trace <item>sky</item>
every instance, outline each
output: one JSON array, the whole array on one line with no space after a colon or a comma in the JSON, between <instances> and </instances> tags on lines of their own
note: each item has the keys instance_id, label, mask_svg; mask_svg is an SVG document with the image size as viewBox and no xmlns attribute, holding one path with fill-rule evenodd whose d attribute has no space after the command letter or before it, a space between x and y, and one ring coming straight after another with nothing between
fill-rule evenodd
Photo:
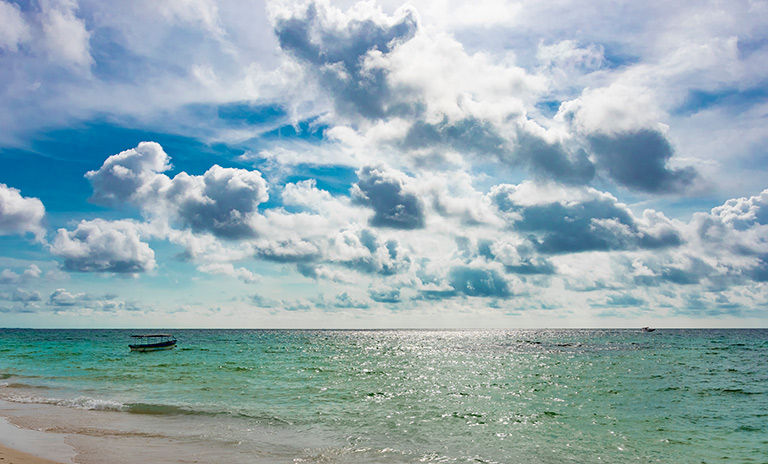
<instances>
[{"instance_id":1,"label":"sky","mask_svg":"<svg viewBox=\"0 0 768 464\"><path fill-rule=\"evenodd\" d=\"M111 3L97 0L0 0L0 327L457 328L604 327L768 327L768 46L768 2L549 0L282 1L144 0Z\"/></svg>"}]
</instances>

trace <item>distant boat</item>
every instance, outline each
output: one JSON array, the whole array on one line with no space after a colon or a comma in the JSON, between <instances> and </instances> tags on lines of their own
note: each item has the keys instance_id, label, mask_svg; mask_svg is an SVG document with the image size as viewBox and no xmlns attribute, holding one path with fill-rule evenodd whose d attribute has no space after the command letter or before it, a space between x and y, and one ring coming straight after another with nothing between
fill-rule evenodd
<instances>
[{"instance_id":1,"label":"distant boat","mask_svg":"<svg viewBox=\"0 0 768 464\"><path fill-rule=\"evenodd\" d=\"M642 331L645 332L653 332L657 329L653 328L647 327L642 327Z\"/></svg>"},{"instance_id":2,"label":"distant boat","mask_svg":"<svg viewBox=\"0 0 768 464\"><path fill-rule=\"evenodd\" d=\"M171 349L177 344L176 338L170 334L143 334L141 335L132 335L132 337L136 339L136 343L128 345L131 351L137 351L141 352Z\"/></svg>"}]
</instances>

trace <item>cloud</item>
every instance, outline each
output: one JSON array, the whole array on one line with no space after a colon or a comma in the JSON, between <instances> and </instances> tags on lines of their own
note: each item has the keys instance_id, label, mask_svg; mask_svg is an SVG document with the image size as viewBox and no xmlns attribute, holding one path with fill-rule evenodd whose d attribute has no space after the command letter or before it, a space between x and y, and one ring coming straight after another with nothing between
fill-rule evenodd
<instances>
[{"instance_id":1,"label":"cloud","mask_svg":"<svg viewBox=\"0 0 768 464\"><path fill-rule=\"evenodd\" d=\"M397 303L401 302L400 290L395 288L386 288L384 289L373 289L369 290L369 295L371 299L377 302L384 303Z\"/></svg>"},{"instance_id":2,"label":"cloud","mask_svg":"<svg viewBox=\"0 0 768 464\"><path fill-rule=\"evenodd\" d=\"M369 229L363 229L357 234L343 233L329 245L328 256L329 261L355 271L370 274L378 274L382 276L389 276L405 271L410 267L411 259L406 251L401 246L397 240L391 239L381 243L375 232Z\"/></svg>"},{"instance_id":3,"label":"cloud","mask_svg":"<svg viewBox=\"0 0 768 464\"><path fill-rule=\"evenodd\" d=\"M258 205L268 199L266 183L258 171L250 171L242 169L226 168L215 165L202 176L190 176L185 173L178 174L166 188L158 191L158 195L164 202L163 209L178 219L182 226L197 232L209 232L220 238L235 239L253 237L257 235L253 219L258 212ZM144 203L144 209L151 209L151 205Z\"/></svg>"},{"instance_id":4,"label":"cloud","mask_svg":"<svg viewBox=\"0 0 768 464\"><path fill-rule=\"evenodd\" d=\"M89 67L94 61L90 53L90 33L86 29L84 21L76 16L77 6L77 0L48 0L42 2L43 9L40 17L44 43L51 59L79 67Z\"/></svg>"},{"instance_id":5,"label":"cloud","mask_svg":"<svg viewBox=\"0 0 768 464\"><path fill-rule=\"evenodd\" d=\"M42 224L45 214L45 209L40 199L34 198L22 197L19 190L0 183L0 236L5 235L23 235L27 233L33 234L38 241L42 241L46 233Z\"/></svg>"},{"instance_id":6,"label":"cloud","mask_svg":"<svg viewBox=\"0 0 768 464\"><path fill-rule=\"evenodd\" d=\"M665 275L666 279L675 279L683 283L697 283L707 276L710 280L717 279L725 285L740 284L750 280L758 282L765 281L766 271L766 258L768 254L768 242L765 238L768 233L768 189L755 196L730 199L720 206L713 208L710 213L695 213L691 222L689 235L694 246L691 250L687 266L672 266L668 268Z\"/></svg>"},{"instance_id":7,"label":"cloud","mask_svg":"<svg viewBox=\"0 0 768 464\"><path fill-rule=\"evenodd\" d=\"M366 309L370 307L369 304L351 297L347 292L342 292L344 293L337 294L332 301L332 305L337 308L345 308Z\"/></svg>"},{"instance_id":8,"label":"cloud","mask_svg":"<svg viewBox=\"0 0 768 464\"><path fill-rule=\"evenodd\" d=\"M721 206L712 209L712 215L720 219L723 223L732 227L737 230L742 231L758 225L768 225L768 189L755 196L728 200Z\"/></svg>"},{"instance_id":9,"label":"cloud","mask_svg":"<svg viewBox=\"0 0 768 464\"><path fill-rule=\"evenodd\" d=\"M569 153L562 144L555 142L550 142L535 134L522 130L518 130L515 149L508 155L502 156L515 164L519 162L529 167L533 174L546 179L550 179L567 184L581 185L588 184L595 176L595 167L588 157L586 152L581 149L576 150L574 154Z\"/></svg>"},{"instance_id":10,"label":"cloud","mask_svg":"<svg viewBox=\"0 0 768 464\"><path fill-rule=\"evenodd\" d=\"M366 63L366 57L389 53L396 44L412 38L418 28L418 19L414 10L407 8L400 10L395 17L387 17L368 3L359 3L345 14L323 2L313 1L295 11L285 10L278 13L275 19L275 33L282 49L290 53L303 63L312 68L320 83L333 96L337 112L344 114L360 114L369 118L378 118L402 112L403 108L391 104L394 97L383 70L370 68Z\"/></svg>"},{"instance_id":11,"label":"cloud","mask_svg":"<svg viewBox=\"0 0 768 464\"><path fill-rule=\"evenodd\" d=\"M626 307L630 306L634 307L639 306L643 306L647 303L641 299L636 297L629 293L617 293L608 295L605 305L610 306Z\"/></svg>"},{"instance_id":12,"label":"cloud","mask_svg":"<svg viewBox=\"0 0 768 464\"><path fill-rule=\"evenodd\" d=\"M636 131L609 135L597 133L588 136L589 146L598 159L598 165L606 170L611 178L626 187L650 193L666 193L682 191L697 179L697 173L693 168L669 169L667 164L673 153L670 143L659 131L645 129Z\"/></svg>"},{"instance_id":13,"label":"cloud","mask_svg":"<svg viewBox=\"0 0 768 464\"><path fill-rule=\"evenodd\" d=\"M0 293L0 300L11 301L9 302L20 303L26 306L30 304L42 301L42 295L37 291L29 291L21 288L17 288L11 293Z\"/></svg>"},{"instance_id":14,"label":"cloud","mask_svg":"<svg viewBox=\"0 0 768 464\"><path fill-rule=\"evenodd\" d=\"M12 293L11 301L27 303L32 302L37 302L42 301L42 295L37 291L29 291L22 289L17 289Z\"/></svg>"},{"instance_id":15,"label":"cloud","mask_svg":"<svg viewBox=\"0 0 768 464\"><path fill-rule=\"evenodd\" d=\"M154 190L159 189L163 179L158 174L171 169L170 159L159 144L154 142L142 142L136 147L108 157L98 171L88 171L85 176L91 183L94 193L90 200L100 205L117 206L128 202L141 203L143 195L151 195Z\"/></svg>"},{"instance_id":16,"label":"cloud","mask_svg":"<svg viewBox=\"0 0 768 464\"><path fill-rule=\"evenodd\" d=\"M42 273L41 269L37 265L31 264L20 275L10 269L4 269L0 274L0 284L16 284L20 282L26 281L39 278Z\"/></svg>"},{"instance_id":17,"label":"cloud","mask_svg":"<svg viewBox=\"0 0 768 464\"><path fill-rule=\"evenodd\" d=\"M406 8L391 18L365 4L343 12L319 2L311 2L305 7L293 11L286 9L276 16L276 32L283 49L292 53L309 72L317 75L340 113L354 121L364 139L379 147L390 145L410 155L413 163L439 168L452 153L460 158L493 159L516 168L525 167L536 177L574 185L587 185L595 179L598 171L625 188L658 195L683 191L700 178L694 167L671 168L669 164L674 152L660 124L664 114L647 82L634 74L610 76L600 87L584 89L578 97L563 102L552 121L540 116L541 122L527 116L542 94L557 86L555 75L529 73L509 59L493 58L483 53L469 54L454 37L434 31L419 30L416 13ZM552 74L557 71L580 75L601 68L605 60L603 46L578 47L574 41L566 40L547 46L539 44L538 58ZM375 122L372 127L362 123L359 117ZM364 23L370 32L363 34L359 28Z\"/></svg>"},{"instance_id":18,"label":"cloud","mask_svg":"<svg viewBox=\"0 0 768 464\"><path fill-rule=\"evenodd\" d=\"M90 310L111 313L119 311L127 311L134 312L143 310L141 306L135 303L121 300L115 294L95 295L82 292L72 293L63 288L60 288L53 291L50 295L46 304L59 312Z\"/></svg>"},{"instance_id":19,"label":"cloud","mask_svg":"<svg viewBox=\"0 0 768 464\"><path fill-rule=\"evenodd\" d=\"M30 28L22 15L20 7L16 4L0 0L0 47L10 52L17 52L20 45L30 40L31 37Z\"/></svg>"},{"instance_id":20,"label":"cloud","mask_svg":"<svg viewBox=\"0 0 768 464\"><path fill-rule=\"evenodd\" d=\"M208 273L213 274L223 275L236 278L248 284L256 283L260 280L260 276L243 267L236 268L230 263L209 263L198 266L198 270Z\"/></svg>"},{"instance_id":21,"label":"cloud","mask_svg":"<svg viewBox=\"0 0 768 464\"><path fill-rule=\"evenodd\" d=\"M556 274L557 270L554 264L549 260L544 257L538 256L534 246L527 241L523 240L513 242L506 238L487 243L483 245L479 244L479 254L486 256L489 260L495 260L503 264L504 268L507 273L526 275L551 275Z\"/></svg>"},{"instance_id":22,"label":"cloud","mask_svg":"<svg viewBox=\"0 0 768 464\"><path fill-rule=\"evenodd\" d=\"M334 311L340 309L370 309L370 303L351 297L348 292L343 292L335 295L331 300L326 299L324 295L320 295L312 300L315 306L320 309L327 311ZM388 297L384 296L382 300L388 300ZM389 303L394 301L385 301Z\"/></svg>"},{"instance_id":23,"label":"cloud","mask_svg":"<svg viewBox=\"0 0 768 464\"><path fill-rule=\"evenodd\" d=\"M48 300L48 304L52 306L73 306L84 300L86 296L85 293L81 293L73 294L66 291L66 289L61 288L53 291L50 295Z\"/></svg>"},{"instance_id":24,"label":"cloud","mask_svg":"<svg viewBox=\"0 0 768 464\"><path fill-rule=\"evenodd\" d=\"M249 296L251 303L255 306L263 308L273 308L277 306L280 302L276 300L269 298L259 294L254 294Z\"/></svg>"},{"instance_id":25,"label":"cloud","mask_svg":"<svg viewBox=\"0 0 768 464\"><path fill-rule=\"evenodd\" d=\"M660 213L648 210L642 218L636 218L626 206L618 202L614 196L591 189L581 190L561 190L551 198L543 198L539 204L526 204L525 192L531 192L531 184L522 184L518 186L499 185L490 190L489 196L501 213L506 215L511 226L520 233L527 235L536 249L545 254L575 253L589 251L599 251L645 249L654 249L677 246L682 243L682 238L670 221ZM568 192L575 192L582 198L571 196L557 197Z\"/></svg>"},{"instance_id":26,"label":"cloud","mask_svg":"<svg viewBox=\"0 0 768 464\"><path fill-rule=\"evenodd\" d=\"M298 239L287 239L289 240L271 241L260 241L256 243L256 258L281 263L304 263L317 261L321 256L321 252L317 245L309 241Z\"/></svg>"},{"instance_id":27,"label":"cloud","mask_svg":"<svg viewBox=\"0 0 768 464\"><path fill-rule=\"evenodd\" d=\"M574 40L563 40L549 45L540 42L536 52L536 58L542 62L548 67L559 71L566 75L576 72L590 72L599 69L605 65L605 48L601 45L591 44L581 48Z\"/></svg>"},{"instance_id":28,"label":"cloud","mask_svg":"<svg viewBox=\"0 0 768 464\"><path fill-rule=\"evenodd\" d=\"M477 297L489 297L506 298L513 295L506 280L493 269L476 267L462 266L458 266L451 269L448 274L448 281L455 291L468 296Z\"/></svg>"},{"instance_id":29,"label":"cloud","mask_svg":"<svg viewBox=\"0 0 768 464\"><path fill-rule=\"evenodd\" d=\"M400 173L383 168L371 167L364 167L358 173L359 180L352 188L352 197L359 204L371 207L374 211L374 215L370 220L370 225L376 227L386 227L398 229L419 229L424 227L425 223L424 206L417 196L408 190L406 177Z\"/></svg>"},{"instance_id":30,"label":"cloud","mask_svg":"<svg viewBox=\"0 0 768 464\"><path fill-rule=\"evenodd\" d=\"M170 1L148 2L149 6L155 8L164 18L184 22L200 25L217 37L222 38L225 33L219 14L218 8L215 2L211 0L185 0L183 1Z\"/></svg>"},{"instance_id":31,"label":"cloud","mask_svg":"<svg viewBox=\"0 0 768 464\"><path fill-rule=\"evenodd\" d=\"M52 254L64 259L63 268L68 271L81 272L97 272L136 273L150 271L155 267L154 253L147 243L141 241L139 225L129 221L107 221L100 219L89 221L81 221L73 232L60 228L50 248Z\"/></svg>"},{"instance_id":32,"label":"cloud","mask_svg":"<svg viewBox=\"0 0 768 464\"><path fill-rule=\"evenodd\" d=\"M417 120L410 126L399 144L401 148L412 150L428 148L435 148L455 150L464 153L481 154L485 156L495 156L501 159L509 156L510 148L507 139L500 135L495 126L489 122L475 117L467 117L454 121L445 118L441 121L433 123Z\"/></svg>"},{"instance_id":33,"label":"cloud","mask_svg":"<svg viewBox=\"0 0 768 464\"><path fill-rule=\"evenodd\" d=\"M0 283L4 284L15 283L25 279L32 278L36 278L40 276L41 272L38 266L34 265L30 265L23 273L22 276L16 273L9 269L4 269L0 275Z\"/></svg>"},{"instance_id":34,"label":"cloud","mask_svg":"<svg viewBox=\"0 0 768 464\"><path fill-rule=\"evenodd\" d=\"M161 173L170 169L169 158L158 143L142 142L137 147L109 157L98 171L89 171L86 176L92 183L94 189L93 202L110 205L129 203L139 208L143 214L154 218L169 220L175 225L197 232L208 232L220 238L235 240L255 237L257 233L255 221L258 215L258 206L269 198L266 183L259 171L213 166L201 176L190 175L185 172L179 173L172 179Z\"/></svg>"},{"instance_id":35,"label":"cloud","mask_svg":"<svg viewBox=\"0 0 768 464\"><path fill-rule=\"evenodd\" d=\"M90 33L86 29L84 21L76 16L78 5L76 0L44 0L40 2L38 11L25 12L16 4L0 0L0 47L12 53L20 53L34 55L42 50L51 62L70 66L75 69L82 68L89 68L94 61L90 53Z\"/></svg>"}]
</instances>

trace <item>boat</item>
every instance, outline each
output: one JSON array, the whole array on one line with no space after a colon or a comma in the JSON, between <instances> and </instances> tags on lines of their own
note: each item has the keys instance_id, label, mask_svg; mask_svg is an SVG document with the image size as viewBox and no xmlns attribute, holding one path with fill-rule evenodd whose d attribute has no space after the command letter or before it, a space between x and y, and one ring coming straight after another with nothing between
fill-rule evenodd
<instances>
[{"instance_id":1,"label":"boat","mask_svg":"<svg viewBox=\"0 0 768 464\"><path fill-rule=\"evenodd\" d=\"M130 350L142 352L171 349L176 346L177 342L176 338L170 334L142 334L140 335L131 335L137 341L129 346Z\"/></svg>"},{"instance_id":2,"label":"boat","mask_svg":"<svg viewBox=\"0 0 768 464\"><path fill-rule=\"evenodd\" d=\"M645 332L653 332L657 329L653 328L647 327L642 327L642 331Z\"/></svg>"}]
</instances>

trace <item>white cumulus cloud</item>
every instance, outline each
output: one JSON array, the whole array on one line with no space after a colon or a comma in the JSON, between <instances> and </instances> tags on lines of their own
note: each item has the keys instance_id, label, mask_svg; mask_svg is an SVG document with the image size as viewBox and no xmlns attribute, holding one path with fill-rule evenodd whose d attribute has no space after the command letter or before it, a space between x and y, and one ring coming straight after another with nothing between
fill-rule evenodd
<instances>
[{"instance_id":1,"label":"white cumulus cloud","mask_svg":"<svg viewBox=\"0 0 768 464\"><path fill-rule=\"evenodd\" d=\"M36 198L23 197L19 190L0 183L0 235L13 235L17 234L22 235L29 233L33 234L37 240L43 240L45 236L45 230L42 224L45 214L45 209L41 201Z\"/></svg>"},{"instance_id":2,"label":"white cumulus cloud","mask_svg":"<svg viewBox=\"0 0 768 464\"><path fill-rule=\"evenodd\" d=\"M64 269L69 271L82 272L97 272L136 273L150 271L155 267L154 252L147 243L141 241L140 226L130 221L107 221L100 219L89 221L81 221L73 231L59 229L51 247L51 253L64 259Z\"/></svg>"}]
</instances>

